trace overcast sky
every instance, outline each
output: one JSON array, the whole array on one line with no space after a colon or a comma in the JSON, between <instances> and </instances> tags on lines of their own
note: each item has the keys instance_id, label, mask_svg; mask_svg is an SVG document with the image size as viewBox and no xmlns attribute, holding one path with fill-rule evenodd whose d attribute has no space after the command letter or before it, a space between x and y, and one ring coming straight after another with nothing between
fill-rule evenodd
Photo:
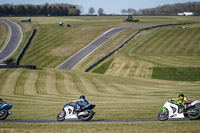
<instances>
[{"instance_id":1,"label":"overcast sky","mask_svg":"<svg viewBox=\"0 0 200 133\"><path fill-rule=\"evenodd\" d=\"M121 10L124 9L133 8L137 10L140 9L156 7L157 6L167 4L182 3L189 2L193 2L195 1L200 2L200 0L0 0L0 4L36 4L55 3L66 3L70 4L81 5L83 8L83 12L84 14L88 13L88 9L92 6L95 10L97 12L99 8L103 8L104 9L104 13L108 14L113 13L117 14L121 13Z\"/></svg>"}]
</instances>

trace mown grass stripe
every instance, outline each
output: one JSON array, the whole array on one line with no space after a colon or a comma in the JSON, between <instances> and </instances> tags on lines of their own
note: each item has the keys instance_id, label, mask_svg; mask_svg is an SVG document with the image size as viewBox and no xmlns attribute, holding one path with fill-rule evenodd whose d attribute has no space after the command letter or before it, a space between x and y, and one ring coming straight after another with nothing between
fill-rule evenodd
<instances>
[{"instance_id":1,"label":"mown grass stripe","mask_svg":"<svg viewBox=\"0 0 200 133\"><path fill-rule=\"evenodd\" d=\"M15 89L16 85L17 82L23 71L21 70L17 71L13 70L10 70L11 72L5 81L4 85L1 91L1 94L8 95L10 95L14 94Z\"/></svg>"},{"instance_id":2,"label":"mown grass stripe","mask_svg":"<svg viewBox=\"0 0 200 133\"><path fill-rule=\"evenodd\" d=\"M91 92L88 92L85 88L85 87L82 82L80 78L81 78L80 75L74 74L70 75L73 77L73 81L75 84L78 91L82 94L88 94Z\"/></svg>"},{"instance_id":3,"label":"mown grass stripe","mask_svg":"<svg viewBox=\"0 0 200 133\"><path fill-rule=\"evenodd\" d=\"M62 72L58 71L55 71L56 75L56 88L60 95L61 94L70 94L67 90L67 89L64 83L65 82L65 78Z\"/></svg>"},{"instance_id":4,"label":"mown grass stripe","mask_svg":"<svg viewBox=\"0 0 200 133\"><path fill-rule=\"evenodd\" d=\"M0 94L2 94L3 88L6 81L9 76L12 72L6 69L1 69L0 72Z\"/></svg>"},{"instance_id":5,"label":"mown grass stripe","mask_svg":"<svg viewBox=\"0 0 200 133\"><path fill-rule=\"evenodd\" d=\"M77 86L75 83L73 76L72 77L73 74L65 72L64 75L64 84L67 90L68 93L69 91L69 94L80 94L82 93L78 91Z\"/></svg>"},{"instance_id":6,"label":"mown grass stripe","mask_svg":"<svg viewBox=\"0 0 200 133\"><path fill-rule=\"evenodd\" d=\"M39 75L36 82L36 90L37 94L39 94L43 95L47 94L47 91L45 90L46 82L46 76L47 78L46 72L42 71L39 71L38 74Z\"/></svg>"},{"instance_id":7,"label":"mown grass stripe","mask_svg":"<svg viewBox=\"0 0 200 133\"><path fill-rule=\"evenodd\" d=\"M25 83L24 89L25 87L24 92L24 94L27 95L36 95L37 93L36 88L36 84L38 77L38 72L36 71L30 71L29 77L28 75L26 82Z\"/></svg>"},{"instance_id":8,"label":"mown grass stripe","mask_svg":"<svg viewBox=\"0 0 200 133\"><path fill-rule=\"evenodd\" d=\"M48 94L52 94L56 95L59 94L56 87L56 75L55 71L50 70L46 72L49 72L47 73L46 74L46 82L44 87L47 93Z\"/></svg>"},{"instance_id":9,"label":"mown grass stripe","mask_svg":"<svg viewBox=\"0 0 200 133\"><path fill-rule=\"evenodd\" d=\"M29 71L23 70L21 74L17 80L16 83L15 87L14 94L19 95L25 94L24 93L25 87L24 89L26 81L29 75Z\"/></svg>"},{"instance_id":10,"label":"mown grass stripe","mask_svg":"<svg viewBox=\"0 0 200 133\"><path fill-rule=\"evenodd\" d=\"M89 94L96 95L100 94L100 92L98 88L99 87L95 85L93 79L89 78L89 75L88 77L82 76L81 76L81 78L80 78L82 82L85 87L85 89L88 93L89 91Z\"/></svg>"}]
</instances>

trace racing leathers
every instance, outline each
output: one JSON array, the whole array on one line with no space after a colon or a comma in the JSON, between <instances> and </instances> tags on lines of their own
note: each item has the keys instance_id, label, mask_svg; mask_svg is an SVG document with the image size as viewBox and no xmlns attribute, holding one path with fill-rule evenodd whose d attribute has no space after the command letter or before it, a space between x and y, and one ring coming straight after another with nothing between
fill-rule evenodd
<instances>
[{"instance_id":1,"label":"racing leathers","mask_svg":"<svg viewBox=\"0 0 200 133\"><path fill-rule=\"evenodd\" d=\"M184 107L186 108L187 107L185 103L191 103L192 101L188 98L184 96L183 98L178 97L171 100L176 102L174 103L177 105L185 106Z\"/></svg>"},{"instance_id":2,"label":"racing leathers","mask_svg":"<svg viewBox=\"0 0 200 133\"><path fill-rule=\"evenodd\" d=\"M76 111L81 111L82 109L82 107L84 107L90 103L85 99L83 98L70 102L73 103L77 103L72 106L74 107Z\"/></svg>"}]
</instances>

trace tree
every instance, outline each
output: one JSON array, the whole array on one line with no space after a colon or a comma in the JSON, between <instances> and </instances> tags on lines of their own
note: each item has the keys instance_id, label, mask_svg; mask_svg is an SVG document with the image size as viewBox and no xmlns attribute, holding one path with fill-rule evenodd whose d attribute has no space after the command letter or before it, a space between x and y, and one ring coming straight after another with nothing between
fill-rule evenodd
<instances>
[{"instance_id":1,"label":"tree","mask_svg":"<svg viewBox=\"0 0 200 133\"><path fill-rule=\"evenodd\" d=\"M8 4L0 5L0 16L8 16L12 15L21 16L35 16L48 15L48 14L56 16L76 16L80 15L80 10L73 5L67 4L51 4L45 3L47 4L39 5L29 5L31 4L23 5L22 4L16 5Z\"/></svg>"},{"instance_id":2,"label":"tree","mask_svg":"<svg viewBox=\"0 0 200 133\"><path fill-rule=\"evenodd\" d=\"M126 9L122 9L121 12L122 14L126 14L127 13Z\"/></svg>"},{"instance_id":3,"label":"tree","mask_svg":"<svg viewBox=\"0 0 200 133\"><path fill-rule=\"evenodd\" d=\"M99 16L101 16L105 13L104 12L103 8L99 8L98 11Z\"/></svg>"},{"instance_id":4,"label":"tree","mask_svg":"<svg viewBox=\"0 0 200 133\"><path fill-rule=\"evenodd\" d=\"M95 13L95 9L92 7L90 7L89 10L89 14L93 15L91 14Z\"/></svg>"},{"instance_id":5,"label":"tree","mask_svg":"<svg viewBox=\"0 0 200 133\"><path fill-rule=\"evenodd\" d=\"M137 14L137 11L135 9L131 8L130 8L126 11L130 14Z\"/></svg>"}]
</instances>

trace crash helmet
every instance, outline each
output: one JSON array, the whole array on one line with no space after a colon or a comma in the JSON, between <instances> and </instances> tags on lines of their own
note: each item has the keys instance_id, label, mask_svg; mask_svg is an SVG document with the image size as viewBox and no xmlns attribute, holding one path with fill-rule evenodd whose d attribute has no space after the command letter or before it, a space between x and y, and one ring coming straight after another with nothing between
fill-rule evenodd
<instances>
[{"instance_id":1,"label":"crash helmet","mask_svg":"<svg viewBox=\"0 0 200 133\"><path fill-rule=\"evenodd\" d=\"M86 96L82 95L78 98L81 99L85 99L85 97Z\"/></svg>"},{"instance_id":2,"label":"crash helmet","mask_svg":"<svg viewBox=\"0 0 200 133\"><path fill-rule=\"evenodd\" d=\"M1 101L2 101L1 97L0 100Z\"/></svg>"},{"instance_id":3,"label":"crash helmet","mask_svg":"<svg viewBox=\"0 0 200 133\"><path fill-rule=\"evenodd\" d=\"M179 98L182 100L184 98L184 94L179 94L178 97Z\"/></svg>"}]
</instances>

